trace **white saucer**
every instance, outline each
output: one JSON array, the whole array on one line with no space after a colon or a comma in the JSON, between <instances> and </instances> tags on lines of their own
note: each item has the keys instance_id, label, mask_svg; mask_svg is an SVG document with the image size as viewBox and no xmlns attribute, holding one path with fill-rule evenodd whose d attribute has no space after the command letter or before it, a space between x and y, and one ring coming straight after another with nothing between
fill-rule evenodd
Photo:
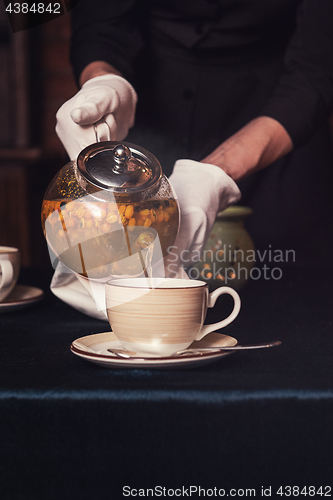
<instances>
[{"instance_id":1,"label":"white saucer","mask_svg":"<svg viewBox=\"0 0 333 500\"><path fill-rule=\"evenodd\" d=\"M14 289L6 299L0 303L0 313L10 312L11 311L24 308L32 304L33 303L37 302L43 298L44 294L43 290L35 287L24 285L17 285Z\"/></svg>"},{"instance_id":2,"label":"white saucer","mask_svg":"<svg viewBox=\"0 0 333 500\"><path fill-rule=\"evenodd\" d=\"M185 356L163 357L159 358L155 357L134 358L130 359L120 358L108 351L108 349L124 349L112 331L104 333L94 334L79 338L72 342L70 349L76 355L96 364L109 368L117 367L132 368L170 368L191 367L210 363L231 354L234 351L203 352L199 354L189 354ZM203 340L193 342L190 347L194 348L233 346L237 344L237 340L235 338L218 333L210 333Z\"/></svg>"}]
</instances>

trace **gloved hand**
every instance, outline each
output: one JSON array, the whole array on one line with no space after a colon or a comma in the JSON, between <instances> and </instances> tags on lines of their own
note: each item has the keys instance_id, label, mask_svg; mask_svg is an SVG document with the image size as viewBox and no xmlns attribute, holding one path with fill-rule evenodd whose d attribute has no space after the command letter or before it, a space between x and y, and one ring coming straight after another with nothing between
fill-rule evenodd
<instances>
[{"instance_id":1,"label":"gloved hand","mask_svg":"<svg viewBox=\"0 0 333 500\"><path fill-rule=\"evenodd\" d=\"M166 272L171 263L174 270L176 269L176 263L185 267L200 260L200 255L212 229L218 212L223 210L240 199L241 194L237 185L223 170L216 166L182 158L176 162L169 180L176 193L180 208L181 220L179 232L173 248L170 253L166 263Z\"/></svg>"},{"instance_id":2,"label":"gloved hand","mask_svg":"<svg viewBox=\"0 0 333 500\"><path fill-rule=\"evenodd\" d=\"M93 124L103 119L96 129L100 140L123 140L134 123L135 111L137 100L136 92L127 80L117 75L109 74L95 77L87 81L76 95L61 106L57 113L56 133L64 146L71 160L76 159L81 150L97 140Z\"/></svg>"}]
</instances>

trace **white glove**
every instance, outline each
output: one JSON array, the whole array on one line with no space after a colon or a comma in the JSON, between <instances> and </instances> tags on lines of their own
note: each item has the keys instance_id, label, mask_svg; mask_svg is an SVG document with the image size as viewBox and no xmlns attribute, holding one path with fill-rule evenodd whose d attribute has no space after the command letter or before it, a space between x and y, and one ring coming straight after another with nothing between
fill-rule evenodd
<instances>
[{"instance_id":1,"label":"white glove","mask_svg":"<svg viewBox=\"0 0 333 500\"><path fill-rule=\"evenodd\" d=\"M223 170L216 166L182 158L176 162L169 180L176 193L180 208L181 220L179 232L176 241L168 259L168 263L182 263L185 267L200 260L200 255L209 236L218 213L239 200L241 195L239 188L236 184Z\"/></svg>"},{"instance_id":2,"label":"white glove","mask_svg":"<svg viewBox=\"0 0 333 500\"><path fill-rule=\"evenodd\" d=\"M123 140L134 123L135 111L137 100L137 95L134 89L127 80L117 75L109 74L92 78L85 83L76 95L61 106L57 113L56 133L64 146L71 160L76 159L81 150L87 146L97 141L96 135L93 124L103 119L102 123L97 128L98 140Z\"/></svg>"}]
</instances>

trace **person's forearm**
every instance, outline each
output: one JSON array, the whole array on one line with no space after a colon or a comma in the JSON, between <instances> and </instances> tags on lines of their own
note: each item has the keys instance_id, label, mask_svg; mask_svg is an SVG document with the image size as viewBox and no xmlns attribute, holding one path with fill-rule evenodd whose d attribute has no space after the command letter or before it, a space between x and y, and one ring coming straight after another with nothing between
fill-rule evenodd
<instances>
[{"instance_id":1,"label":"person's forearm","mask_svg":"<svg viewBox=\"0 0 333 500\"><path fill-rule=\"evenodd\" d=\"M79 81L81 86L87 81L94 77L101 76L107 74L115 74L121 76L122 75L118 70L108 63L104 61L94 61L86 66L81 73Z\"/></svg>"},{"instance_id":2,"label":"person's forearm","mask_svg":"<svg viewBox=\"0 0 333 500\"><path fill-rule=\"evenodd\" d=\"M264 168L290 152L293 147L292 141L289 135L283 126L272 118L264 116L254 119L236 133L225 141L206 157L201 162L208 163L216 165L224 170L235 181L240 180L255 171Z\"/></svg>"}]
</instances>

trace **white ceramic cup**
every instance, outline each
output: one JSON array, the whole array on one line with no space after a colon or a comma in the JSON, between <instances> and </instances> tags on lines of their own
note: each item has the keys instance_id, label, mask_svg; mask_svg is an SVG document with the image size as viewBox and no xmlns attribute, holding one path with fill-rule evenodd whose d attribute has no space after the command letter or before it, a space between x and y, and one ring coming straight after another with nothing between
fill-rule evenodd
<instances>
[{"instance_id":1,"label":"white ceramic cup","mask_svg":"<svg viewBox=\"0 0 333 500\"><path fill-rule=\"evenodd\" d=\"M239 314L241 302L238 293L233 289L225 286L221 287L210 294L207 283L197 280L162 278L134 278L112 280L106 283L106 306L109 322L114 333L125 349L141 354L146 354L160 356L169 356L180 350L185 349L195 340L199 340L209 333L224 327L231 323ZM213 307L218 296L229 293L234 299L234 308L230 315L219 322L208 325L203 325L208 307Z\"/></svg>"},{"instance_id":2,"label":"white ceramic cup","mask_svg":"<svg viewBox=\"0 0 333 500\"><path fill-rule=\"evenodd\" d=\"M20 253L17 248L4 246L0 246L0 302L6 299L6 298L11 292L15 286L18 278L20 266Z\"/></svg>"}]
</instances>

